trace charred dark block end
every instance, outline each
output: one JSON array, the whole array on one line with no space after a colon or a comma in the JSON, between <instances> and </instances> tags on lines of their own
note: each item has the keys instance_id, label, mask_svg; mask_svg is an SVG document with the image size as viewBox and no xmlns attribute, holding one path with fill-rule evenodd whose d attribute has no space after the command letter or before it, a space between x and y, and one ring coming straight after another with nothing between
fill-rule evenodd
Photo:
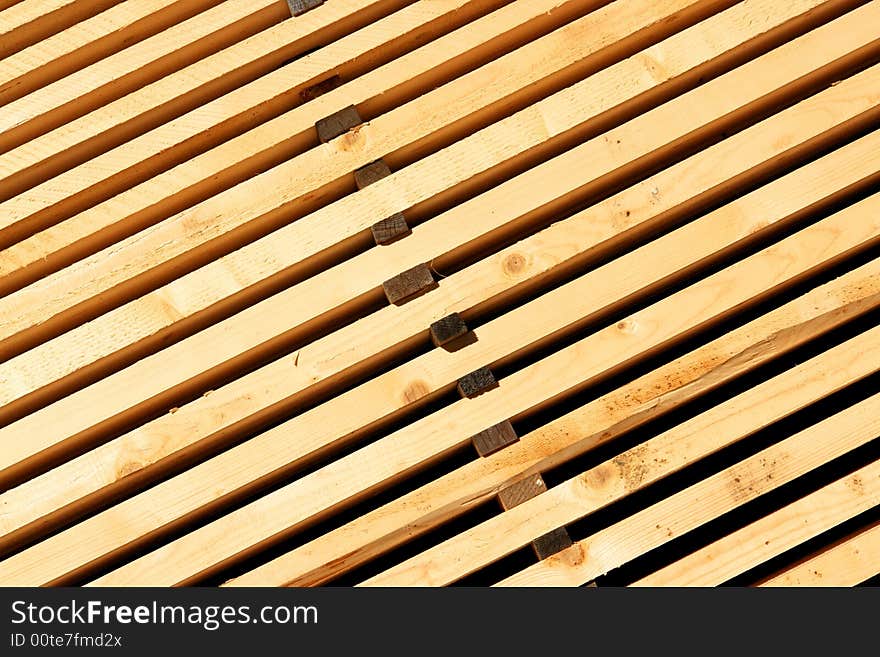
<instances>
[{"instance_id":1,"label":"charred dark block end","mask_svg":"<svg viewBox=\"0 0 880 657\"><path fill-rule=\"evenodd\" d=\"M552 531L534 540L532 543L533 548L539 560L543 560L566 549L572 545L572 541L566 528L563 527Z\"/></svg>"},{"instance_id":2,"label":"charred dark block end","mask_svg":"<svg viewBox=\"0 0 880 657\"><path fill-rule=\"evenodd\" d=\"M352 105L318 121L315 126L319 139L322 143L326 143L347 132L351 129L363 123L363 122L355 106Z\"/></svg>"},{"instance_id":3,"label":"charred dark block end","mask_svg":"<svg viewBox=\"0 0 880 657\"><path fill-rule=\"evenodd\" d=\"M498 500L501 506L505 511L515 507L542 493L547 489L541 475L532 475L520 480L498 492Z\"/></svg>"},{"instance_id":4,"label":"charred dark block end","mask_svg":"<svg viewBox=\"0 0 880 657\"><path fill-rule=\"evenodd\" d=\"M457 387L459 393L462 397L473 398L494 388L498 387L498 383L490 369L485 366L475 371L458 380Z\"/></svg>"},{"instance_id":5,"label":"charred dark block end","mask_svg":"<svg viewBox=\"0 0 880 657\"><path fill-rule=\"evenodd\" d=\"M513 428L509 421L506 420L500 423L482 431L472 437L472 442L480 457L486 457L502 449L519 441L519 438Z\"/></svg>"},{"instance_id":6,"label":"charred dark block end","mask_svg":"<svg viewBox=\"0 0 880 657\"><path fill-rule=\"evenodd\" d=\"M299 94L303 101L309 101L327 93L338 87L343 83L339 75L334 75L303 90Z\"/></svg>"},{"instance_id":7,"label":"charred dark block end","mask_svg":"<svg viewBox=\"0 0 880 657\"><path fill-rule=\"evenodd\" d=\"M390 175L391 171L387 165L383 160L378 160L358 169L354 172L355 180L358 190L362 189Z\"/></svg>"},{"instance_id":8,"label":"charred dark block end","mask_svg":"<svg viewBox=\"0 0 880 657\"><path fill-rule=\"evenodd\" d=\"M458 313L453 313L431 324L430 331L432 341L435 346L441 347L466 335L469 330L466 324Z\"/></svg>"},{"instance_id":9,"label":"charred dark block end","mask_svg":"<svg viewBox=\"0 0 880 657\"><path fill-rule=\"evenodd\" d=\"M389 302L396 305L400 305L438 286L429 268L425 264L421 264L394 277L383 283L383 289Z\"/></svg>"},{"instance_id":10,"label":"charred dark block end","mask_svg":"<svg viewBox=\"0 0 880 657\"><path fill-rule=\"evenodd\" d=\"M300 15L323 4L326 0L286 0L290 9L291 15L295 17Z\"/></svg>"},{"instance_id":11,"label":"charred dark block end","mask_svg":"<svg viewBox=\"0 0 880 657\"><path fill-rule=\"evenodd\" d=\"M391 216L376 223L371 226L371 230L374 240L377 245L388 245L410 234L411 230L403 213L398 212Z\"/></svg>"}]
</instances>

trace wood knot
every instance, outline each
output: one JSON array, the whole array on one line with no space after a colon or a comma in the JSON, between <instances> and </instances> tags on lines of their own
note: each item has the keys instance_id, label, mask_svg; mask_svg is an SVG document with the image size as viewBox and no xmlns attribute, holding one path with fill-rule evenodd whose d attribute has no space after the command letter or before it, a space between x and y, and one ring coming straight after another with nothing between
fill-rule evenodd
<instances>
[{"instance_id":1,"label":"wood knot","mask_svg":"<svg viewBox=\"0 0 880 657\"><path fill-rule=\"evenodd\" d=\"M142 469L144 464L134 461L128 461L117 467L116 477L118 481Z\"/></svg>"},{"instance_id":2,"label":"wood knot","mask_svg":"<svg viewBox=\"0 0 880 657\"><path fill-rule=\"evenodd\" d=\"M406 403L411 403L420 399L429 393L430 389L427 383L421 380L417 380L410 383L405 389L403 394L403 398Z\"/></svg>"},{"instance_id":3,"label":"wood knot","mask_svg":"<svg viewBox=\"0 0 880 657\"><path fill-rule=\"evenodd\" d=\"M527 262L524 256L518 253L514 253L507 256L504 260L502 266L505 273L511 276L516 276L522 273L526 266Z\"/></svg>"},{"instance_id":4,"label":"wood knot","mask_svg":"<svg viewBox=\"0 0 880 657\"><path fill-rule=\"evenodd\" d=\"M628 334L632 334L636 332L637 328L637 324L634 320L630 319L625 320L621 321L617 324L617 329L624 333Z\"/></svg>"}]
</instances>

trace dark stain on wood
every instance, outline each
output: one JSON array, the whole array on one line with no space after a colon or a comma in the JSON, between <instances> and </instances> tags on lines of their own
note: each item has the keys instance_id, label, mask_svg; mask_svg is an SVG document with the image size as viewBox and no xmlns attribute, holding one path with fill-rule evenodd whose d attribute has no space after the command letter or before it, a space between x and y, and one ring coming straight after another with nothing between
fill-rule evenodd
<instances>
[{"instance_id":1,"label":"dark stain on wood","mask_svg":"<svg viewBox=\"0 0 880 657\"><path fill-rule=\"evenodd\" d=\"M342 81L339 75L333 75L301 91L299 95L303 101L310 101L335 89L341 85Z\"/></svg>"}]
</instances>

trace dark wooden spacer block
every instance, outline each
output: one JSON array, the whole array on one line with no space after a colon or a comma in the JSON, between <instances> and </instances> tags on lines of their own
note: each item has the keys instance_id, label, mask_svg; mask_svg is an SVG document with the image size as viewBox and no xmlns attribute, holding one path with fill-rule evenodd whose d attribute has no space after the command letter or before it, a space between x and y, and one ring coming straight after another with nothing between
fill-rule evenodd
<instances>
[{"instance_id":1,"label":"dark wooden spacer block","mask_svg":"<svg viewBox=\"0 0 880 657\"><path fill-rule=\"evenodd\" d=\"M534 540L532 543L533 548L539 560L543 560L566 549L572 545L572 541L566 528L563 527L552 531Z\"/></svg>"},{"instance_id":2,"label":"dark wooden spacer block","mask_svg":"<svg viewBox=\"0 0 880 657\"><path fill-rule=\"evenodd\" d=\"M411 230L403 213L398 212L391 216L376 223L371 226L371 230L374 240L377 245L388 245L410 234Z\"/></svg>"},{"instance_id":3,"label":"dark wooden spacer block","mask_svg":"<svg viewBox=\"0 0 880 657\"><path fill-rule=\"evenodd\" d=\"M430 331L432 341L435 346L440 347L453 341L467 334L469 330L466 324L458 313L453 313L431 324Z\"/></svg>"},{"instance_id":4,"label":"dark wooden spacer block","mask_svg":"<svg viewBox=\"0 0 880 657\"><path fill-rule=\"evenodd\" d=\"M347 132L351 129L363 123L363 122L355 106L352 105L318 121L315 125L319 139L322 143L326 143Z\"/></svg>"},{"instance_id":5,"label":"dark wooden spacer block","mask_svg":"<svg viewBox=\"0 0 880 657\"><path fill-rule=\"evenodd\" d=\"M303 90L299 94L302 100L309 101L327 93L343 84L339 75L334 75Z\"/></svg>"},{"instance_id":6,"label":"dark wooden spacer block","mask_svg":"<svg viewBox=\"0 0 880 657\"><path fill-rule=\"evenodd\" d=\"M323 4L326 0L286 0L292 16L296 17Z\"/></svg>"},{"instance_id":7,"label":"dark wooden spacer block","mask_svg":"<svg viewBox=\"0 0 880 657\"><path fill-rule=\"evenodd\" d=\"M422 264L405 271L383 283L383 289L390 304L399 305L416 297L429 290L437 287L437 283L427 265Z\"/></svg>"},{"instance_id":8,"label":"dark wooden spacer block","mask_svg":"<svg viewBox=\"0 0 880 657\"><path fill-rule=\"evenodd\" d=\"M356 170L354 173L356 185L359 190L364 188L390 175L391 171L387 165L383 160L378 160Z\"/></svg>"},{"instance_id":9,"label":"dark wooden spacer block","mask_svg":"<svg viewBox=\"0 0 880 657\"><path fill-rule=\"evenodd\" d=\"M510 422L506 420L480 432L472 437L472 442L478 453L482 457L486 457L502 449L519 441L519 439Z\"/></svg>"},{"instance_id":10,"label":"dark wooden spacer block","mask_svg":"<svg viewBox=\"0 0 880 657\"><path fill-rule=\"evenodd\" d=\"M499 491L498 496L498 500L501 506L505 511L517 506L540 494L546 490L546 486L540 474L536 474L522 479Z\"/></svg>"},{"instance_id":11,"label":"dark wooden spacer block","mask_svg":"<svg viewBox=\"0 0 880 657\"><path fill-rule=\"evenodd\" d=\"M473 398L494 388L498 387L498 383L491 371L488 367L483 367L458 380L457 387L459 393L462 397Z\"/></svg>"}]
</instances>

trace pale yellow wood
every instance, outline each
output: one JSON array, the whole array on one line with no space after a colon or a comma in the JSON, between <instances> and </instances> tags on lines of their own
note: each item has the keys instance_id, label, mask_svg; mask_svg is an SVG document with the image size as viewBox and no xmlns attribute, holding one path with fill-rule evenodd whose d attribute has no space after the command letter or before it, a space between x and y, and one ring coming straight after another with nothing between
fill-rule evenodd
<instances>
[{"instance_id":1,"label":"pale yellow wood","mask_svg":"<svg viewBox=\"0 0 880 657\"><path fill-rule=\"evenodd\" d=\"M801 563L778 574L761 584L763 586L855 586L880 573L880 523L849 538L843 542L825 550ZM850 488L842 493L853 492L854 480L850 480Z\"/></svg>"},{"instance_id":2,"label":"pale yellow wood","mask_svg":"<svg viewBox=\"0 0 880 657\"><path fill-rule=\"evenodd\" d=\"M1 204L4 226L11 227L49 226L73 214L68 207L89 209L0 253L0 276L33 264L84 238L150 210L174 191L200 181L209 181L235 164L299 137L314 141L314 123L340 108L370 98L357 90L367 88L375 95L416 75L431 62L425 59L413 69L413 57L388 65L399 78L395 81L377 71L313 102L303 104L299 92L332 75L370 68L378 56L389 56L424 41L426 34L458 24L499 0L422 0L288 64L59 175ZM239 137L223 142L223 136L232 136L245 127L295 104L301 106ZM518 14L532 18L565 2L546 0ZM215 150L187 162L189 154L199 154L199 145L221 143ZM132 189L133 185L180 161L180 165ZM112 196L110 202L89 208L92 201L102 201ZM450 58L460 53L446 47Z\"/></svg>"},{"instance_id":3,"label":"pale yellow wood","mask_svg":"<svg viewBox=\"0 0 880 657\"><path fill-rule=\"evenodd\" d=\"M217 3L221 0L200 0L196 2L184 0L129 0L55 34L3 60L0 66L0 106L5 104L60 78L67 74L120 50L134 42L156 33Z\"/></svg>"},{"instance_id":4,"label":"pale yellow wood","mask_svg":"<svg viewBox=\"0 0 880 657\"><path fill-rule=\"evenodd\" d=\"M346 104L361 104L377 95L387 103L396 85L458 56L486 40L493 39L521 23L551 20L551 16L568 13L574 3L557 0L528 1L520 0L349 83L335 91L279 117L167 171L0 252L0 274L10 286L25 275L32 280L42 272L59 268L62 259L76 259L75 251L61 251L97 232L100 226L118 226L160 215L167 199L182 198L194 195L193 187L231 174L234 164L257 167L246 162L312 129L314 122ZM130 163L158 151L148 145L160 131L154 131L57 177L1 205L9 223L25 222L53 223L57 218L71 215L73 204L106 197L110 174L128 166L125 181L117 181L116 187L127 181L133 170ZM746 40L742 34L755 36L819 4L819 0L790 3L749 2L739 4L699 27L705 41L721 52L727 45ZM271 98L278 88L291 89L297 85L295 73L303 65L302 61L271 74L224 98L224 108L230 107L233 95L247 95L250 105L260 98L259 87L266 89L265 95ZM202 109L180 119L204 129L232 111ZM703 52L694 45L669 44L694 62ZM667 56L663 58L668 76L683 69ZM419 2L391 18L397 20L419 8ZM335 45L322 49L320 59L326 62ZM175 130L176 143L180 143L186 130ZM376 25L362 32L379 29ZM621 70L621 78L629 73Z\"/></svg>"},{"instance_id":5,"label":"pale yellow wood","mask_svg":"<svg viewBox=\"0 0 880 657\"><path fill-rule=\"evenodd\" d=\"M112 398L130 399L134 403L152 395L143 388L148 385L158 392L181 373L186 380L186 362L191 363L193 373L201 372L212 362L218 362L272 337L280 323L287 329L299 323L290 315L322 300L333 303L332 294L341 302L358 294L358 287L364 292L406 266L429 259L437 244L465 238L464 231L470 229L476 238L482 230L471 222L461 223L463 217L474 216L473 209L483 204L503 204L492 217L503 224L503 208L513 208L513 213L530 209L528 203L545 204L544 198L532 199L538 189L554 195L559 191L556 177L547 175L527 188L517 179L418 228L414 236L388 249L374 250L270 300L239 314L234 321L241 322L242 330L232 333L228 323L220 324L126 370L137 384L119 384L122 375L115 377L116 385L104 384L104 392L96 393L101 384L97 384L0 431L0 435L10 438L4 442L4 449L41 448L33 436L43 436L52 441L49 433L35 429L42 422L49 422L55 441L65 438L57 433L61 424L73 433L87 429L101 418ZM862 77L849 80L833 88L849 95L841 104L864 103L878 86L870 80L878 71L867 71ZM577 153L583 159L569 171L584 171L583 167L592 164L600 167L598 146L603 143L609 150L613 148L603 137ZM150 366L149 377L137 376L137 369ZM192 302L192 297L174 296L175 303ZM10 440L18 430L27 437L25 441ZM573 159L562 157L556 164L573 164ZM97 404L83 402L89 395L96 395ZM171 366L155 366L162 359L167 359ZM634 131L639 124L634 123L621 129ZM371 272L375 279L371 284L364 272ZM70 354L85 346L88 341L84 340ZM51 417L64 417L64 423L53 421ZM141 315L135 314L132 320L141 322ZM197 340L206 346L196 350ZM609 134L627 136L624 131ZM389 262L388 252L397 259ZM15 455L5 462L15 462ZM608 156L615 160L613 150ZM725 112L724 106L717 111Z\"/></svg>"},{"instance_id":6,"label":"pale yellow wood","mask_svg":"<svg viewBox=\"0 0 880 657\"><path fill-rule=\"evenodd\" d=\"M15 323L18 331L45 320L77 303L92 299L103 290L123 284L172 260L255 220L295 214L315 203L315 197L326 184L351 185L351 171L404 148L425 147L433 140L443 139L437 133L449 124L465 121L478 110L501 102L522 89L538 83L566 67L583 61L635 31L665 19L673 23L695 0L635 0L619 5L614 3L394 109L331 141L312 149L283 164L208 199L28 287L3 301L41 297L41 319L36 321L35 307ZM553 102L545 102L541 108L563 105L544 117L536 105L530 113L516 115L523 126L507 126L529 136L536 145L591 117L591 103L605 109L615 104L604 99L591 102L585 97L588 83L581 83ZM323 225L321 241L329 240L329 247L349 235L350 231L331 232ZM302 243L297 252L315 253L317 245ZM578 104L578 114L572 115L566 104ZM476 154L491 161L493 152ZM61 297L54 296L59 286L65 289ZM372 217L371 224L386 214ZM0 338L8 336L6 325Z\"/></svg>"},{"instance_id":7,"label":"pale yellow wood","mask_svg":"<svg viewBox=\"0 0 880 657\"><path fill-rule=\"evenodd\" d=\"M557 528L569 524L718 451L740 440L876 371L880 366L880 332L878 328L838 346L703 413L549 490L533 500L493 518L391 568L367 581L372 585L447 585L518 549L531 540Z\"/></svg>"},{"instance_id":8,"label":"pale yellow wood","mask_svg":"<svg viewBox=\"0 0 880 657\"><path fill-rule=\"evenodd\" d=\"M880 429L880 396L874 396L803 431L612 526L574 544L571 548L506 579L500 584L508 586L536 585L569 586L585 583L655 548L760 496L829 461L873 440ZM842 478L841 487L856 488L858 479L862 481L863 497L877 502L877 493L880 489L880 460Z\"/></svg>"},{"instance_id":9,"label":"pale yellow wood","mask_svg":"<svg viewBox=\"0 0 880 657\"><path fill-rule=\"evenodd\" d=\"M6 105L0 115L0 152L23 145L25 152L32 152L29 140L84 115L88 112L160 78L218 49L235 43L237 35L223 29L231 25L247 21L253 16L263 17L257 23L261 28L283 19L286 5L282 0L226 0L226 1L141 42L88 66ZM7 162L18 163L14 153L6 153L3 157L5 171Z\"/></svg>"},{"instance_id":10,"label":"pale yellow wood","mask_svg":"<svg viewBox=\"0 0 880 657\"><path fill-rule=\"evenodd\" d=\"M303 545L225 584L231 586L312 586L321 584L469 510L473 504L485 501L508 484L532 474L543 472L609 441L761 365L834 328L847 317L880 306L880 262L874 261L730 332L712 342L601 397L524 436L520 442L485 459L476 460Z\"/></svg>"},{"instance_id":11,"label":"pale yellow wood","mask_svg":"<svg viewBox=\"0 0 880 657\"><path fill-rule=\"evenodd\" d=\"M97 143L113 146L123 142L141 126L157 120L157 113L165 120L215 96L205 87L209 83L219 84L228 91L272 70L284 61L320 44L331 33L360 23L359 13L368 17L378 8L393 4L388 0L336 0L293 19L286 20L150 84L28 142L0 156L0 180L20 174L33 167L61 162L65 169L89 158L81 153ZM227 24L235 6L248 17L256 7L282 7L283 1L261 0L257 3L247 0L226 0L222 6L206 12L200 24L204 28L216 28ZM183 40L194 30L198 31L197 21L188 21L174 28ZM151 45L143 42L137 45L142 49ZM71 76L58 83L70 84ZM235 37L234 31L225 37Z\"/></svg>"},{"instance_id":12,"label":"pale yellow wood","mask_svg":"<svg viewBox=\"0 0 880 657\"><path fill-rule=\"evenodd\" d=\"M462 447L474 433L568 393L680 338L745 304L767 296L767 292L845 254L878 241L880 195L822 221L779 243L576 343L503 379L499 392L462 400L416 421L138 559L100 579L101 583L175 584L197 575L266 541L388 485ZM238 489L245 480L253 480L258 472L273 473L295 452L306 453L324 441L306 413L148 490L0 563L0 583L48 581L62 575L226 493Z\"/></svg>"},{"instance_id":13,"label":"pale yellow wood","mask_svg":"<svg viewBox=\"0 0 880 657\"><path fill-rule=\"evenodd\" d=\"M332 235L323 233L327 225L352 218L364 229L372 216L386 216L407 201L388 194L386 186L377 192L374 186L328 210L297 222L289 228L168 285L160 291L130 303L86 325L44 344L0 369L0 402L9 403L129 344L149 338L153 339L179 319L190 316L270 274L274 268L281 269L290 264L290 255L303 247L302 243L325 245ZM413 203L454 184L466 180L494 162L490 159L463 157L464 149L453 148L427 160L424 166L411 167L393 175L395 191L406 188L408 195L420 193ZM788 144L803 140L800 129L807 125L795 113L787 113L731 143L729 148L712 150L712 156L731 166L743 165L735 171L745 170L757 163L750 156L767 158L786 149ZM708 45L717 43L719 51L750 35L732 27L724 15L705 23L645 53L644 61L661 60L678 72L700 58L710 58L714 53L680 41L699 29ZM539 199L548 203L554 193L565 195L583 182L571 172L580 171L595 142L517 179L518 187L546 189L548 180L564 180L566 184L553 187ZM504 139L518 139L515 125L502 122L497 130L485 131L475 139L463 141L461 145L479 152ZM512 187L512 183L499 194L490 195L467 207L477 216L483 216L491 207L500 220L503 210L518 211L520 206L515 204L499 206L499 202ZM755 29L767 29L769 24L751 19L755 11L771 20L774 12L760 10L766 6L752 3L750 12L730 15ZM276 309L258 321L262 326L281 314L287 327L296 323L294 318L282 314L292 304L280 300ZM792 123L788 137L765 141L764 132L786 124L790 119ZM614 68L606 78L614 85L619 79L636 80L645 78ZM140 202L124 193L119 197L124 204L152 203L154 195L149 188ZM635 214L632 218L620 217L615 219L622 227L637 225ZM650 199L671 206L666 200L679 197L668 190L662 197ZM654 180L657 185L678 190L667 178ZM671 58L686 52L686 61L672 67ZM841 114L833 110L834 119L852 115L855 105ZM598 98L609 98L611 91L593 94ZM358 226L349 224L340 230L356 230ZM511 156L508 151L498 155L499 159ZM715 183L707 183L701 190L710 188ZM277 126L282 135L290 132ZM692 177L688 177L689 184L696 184ZM374 286L382 280L374 277ZM821 123L826 115L816 117ZM816 102L825 102L821 95ZM805 106L802 111L813 112ZM43 232L40 241L48 236ZM439 170L449 175L438 175Z\"/></svg>"},{"instance_id":14,"label":"pale yellow wood","mask_svg":"<svg viewBox=\"0 0 880 657\"><path fill-rule=\"evenodd\" d=\"M717 586L848 520L880 503L880 478L849 478L829 485L782 508L702 548L636 582L635 586ZM817 564L813 566L804 564L798 570L811 578L815 584L821 583L825 568ZM873 562L874 573L868 573L850 584L856 584L880 570L880 560ZM834 555L829 557L828 574L833 577L836 569L830 565L841 557ZM855 559L852 572L865 572L865 564ZM843 548L842 554L852 554L852 548ZM825 585L839 585L831 578Z\"/></svg>"},{"instance_id":15,"label":"pale yellow wood","mask_svg":"<svg viewBox=\"0 0 880 657\"><path fill-rule=\"evenodd\" d=\"M0 532L8 534L72 502L116 483L212 436L287 398L362 356L365 350L382 351L375 339L388 334L390 326L405 332L400 337L412 335L453 309L463 311L462 301L472 295L475 304L524 280L526 275L539 276L595 245L602 209L628 207L645 219L669 207L657 202L653 178L634 188L643 194L641 204L621 203L626 191L444 280L445 300L425 297L403 309L392 306L312 344L293 357L298 366L291 372L290 358L279 360L106 444L0 495ZM462 375L533 345L670 276L684 277L694 263L704 264L727 248L755 239L764 230L876 172L880 133L872 134L723 207L548 294L480 327L478 344L451 354L437 349L360 386L357 393L324 404L325 416L311 419L328 436L347 436L403 409L419 399L450 386ZM299 367L316 360L326 366L316 371ZM676 167L693 175L693 162ZM719 168L711 151L700 154ZM701 190L680 186L685 197ZM510 263L531 263L513 272Z\"/></svg>"},{"instance_id":16,"label":"pale yellow wood","mask_svg":"<svg viewBox=\"0 0 880 657\"><path fill-rule=\"evenodd\" d=\"M0 13L0 59L8 57L14 53L77 22L88 18L119 2L119 0L52 0L23 0L3 9Z\"/></svg>"}]
</instances>

